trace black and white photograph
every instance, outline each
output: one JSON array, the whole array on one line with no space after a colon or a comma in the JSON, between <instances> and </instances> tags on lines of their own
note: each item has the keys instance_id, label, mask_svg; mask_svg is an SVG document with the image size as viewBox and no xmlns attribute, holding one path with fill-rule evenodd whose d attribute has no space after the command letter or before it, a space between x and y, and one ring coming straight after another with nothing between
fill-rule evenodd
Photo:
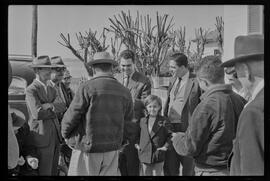
<instances>
[{"instance_id":1,"label":"black and white photograph","mask_svg":"<svg viewBox=\"0 0 270 181\"><path fill-rule=\"evenodd\" d=\"M49 5L13 4L8 6L7 28L8 70L8 179L23 176L186 176L265 176L264 103L264 53L265 5L256 4L212 5L100 5Z\"/></svg>"}]
</instances>

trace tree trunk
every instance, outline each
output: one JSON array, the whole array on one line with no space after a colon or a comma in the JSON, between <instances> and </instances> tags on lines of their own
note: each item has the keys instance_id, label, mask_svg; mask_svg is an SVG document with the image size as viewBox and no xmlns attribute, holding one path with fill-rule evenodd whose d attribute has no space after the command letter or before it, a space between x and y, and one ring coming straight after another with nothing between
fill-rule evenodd
<instances>
[{"instance_id":1,"label":"tree trunk","mask_svg":"<svg viewBox=\"0 0 270 181\"><path fill-rule=\"evenodd\" d=\"M32 52L31 52L33 57L37 57L37 35L38 25L37 27L38 23L38 11L37 7L38 9L37 5L35 5L33 6L32 19L32 35L31 48Z\"/></svg>"}]
</instances>

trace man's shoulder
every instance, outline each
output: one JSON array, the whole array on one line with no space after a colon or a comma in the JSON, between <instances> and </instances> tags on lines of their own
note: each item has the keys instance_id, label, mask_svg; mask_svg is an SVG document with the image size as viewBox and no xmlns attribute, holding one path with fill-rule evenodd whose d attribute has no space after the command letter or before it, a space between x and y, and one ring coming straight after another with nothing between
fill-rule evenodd
<instances>
[{"instance_id":1,"label":"man's shoulder","mask_svg":"<svg viewBox=\"0 0 270 181\"><path fill-rule=\"evenodd\" d=\"M36 80L32 80L34 81L26 88L26 91L29 91L37 89L43 85L39 84Z\"/></svg>"},{"instance_id":2,"label":"man's shoulder","mask_svg":"<svg viewBox=\"0 0 270 181\"><path fill-rule=\"evenodd\" d=\"M139 72L135 71L132 77L134 80L141 82L146 83L150 82L150 79L146 76L143 74Z\"/></svg>"}]
</instances>

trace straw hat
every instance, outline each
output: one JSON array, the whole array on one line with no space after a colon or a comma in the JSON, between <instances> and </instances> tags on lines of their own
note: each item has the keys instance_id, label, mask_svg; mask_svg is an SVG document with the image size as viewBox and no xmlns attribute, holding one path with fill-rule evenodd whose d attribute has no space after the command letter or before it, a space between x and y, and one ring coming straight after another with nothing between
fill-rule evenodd
<instances>
[{"instance_id":1,"label":"straw hat","mask_svg":"<svg viewBox=\"0 0 270 181\"><path fill-rule=\"evenodd\" d=\"M235 38L234 51L234 56L235 58L229 60L221 64L222 67L230 67L235 65L235 63L240 62L244 62L252 60L254 61L259 60L264 60L264 36L260 34L252 34L254 35L240 36L239 36Z\"/></svg>"},{"instance_id":2,"label":"straw hat","mask_svg":"<svg viewBox=\"0 0 270 181\"><path fill-rule=\"evenodd\" d=\"M103 63L109 63L107 64L117 65L117 62L113 60L113 59L108 52L98 52L94 55L93 59L90 60L87 64L91 66L91 65Z\"/></svg>"},{"instance_id":3,"label":"straw hat","mask_svg":"<svg viewBox=\"0 0 270 181\"><path fill-rule=\"evenodd\" d=\"M56 66L51 64L49 56L45 55L43 56L39 56L35 58L30 66L33 68L39 68L37 67L44 68L49 68L56 67Z\"/></svg>"},{"instance_id":4,"label":"straw hat","mask_svg":"<svg viewBox=\"0 0 270 181\"><path fill-rule=\"evenodd\" d=\"M59 56L53 56L55 57L51 57L51 64L53 65L61 68L65 68L66 67L64 63L63 62L62 58Z\"/></svg>"}]
</instances>

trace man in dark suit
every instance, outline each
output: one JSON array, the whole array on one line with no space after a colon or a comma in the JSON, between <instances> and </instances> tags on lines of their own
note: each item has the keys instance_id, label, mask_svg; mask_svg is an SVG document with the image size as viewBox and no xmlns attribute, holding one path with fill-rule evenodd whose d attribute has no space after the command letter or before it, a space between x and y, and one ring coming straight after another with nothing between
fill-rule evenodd
<instances>
[{"instance_id":1,"label":"man in dark suit","mask_svg":"<svg viewBox=\"0 0 270 181\"><path fill-rule=\"evenodd\" d=\"M187 58L184 54L180 53L176 53L170 56L169 68L173 75L170 81L168 89L167 98L164 109L164 115L168 117L171 123L172 127L172 132L185 132L188 126L190 118L194 110L198 104L200 100L201 91L197 81L194 74L190 73L188 67L188 62ZM164 176L178 176L179 174L180 162L182 165L182 175L187 176L194 175L194 162L192 157L178 155L173 147L166 152L166 156L164 166Z\"/></svg>"},{"instance_id":2,"label":"man in dark suit","mask_svg":"<svg viewBox=\"0 0 270 181\"><path fill-rule=\"evenodd\" d=\"M58 119L61 125L61 122L63 115L68 107L70 102L67 98L67 94L65 91L64 86L62 82L63 76L66 69L66 67L63 62L62 58L59 56L53 56L55 57L51 57L51 64L56 67L53 67L51 70L51 80L47 83L51 86L56 90L57 94L55 101L61 105L62 105L61 110L57 115Z\"/></svg>"},{"instance_id":3,"label":"man in dark suit","mask_svg":"<svg viewBox=\"0 0 270 181\"><path fill-rule=\"evenodd\" d=\"M37 147L38 156L39 162L39 175L46 175L48 176L57 174L57 168L59 157L59 147L61 138L60 127L56 114L61 110L62 105L58 103L53 103L56 98L56 90L50 86L47 85L47 81L50 80L51 70L52 66L50 60L48 56L40 56L33 60L32 66L34 70L36 75L36 79L27 87L26 92L26 101L31 113L31 118L29 122L31 133L32 134L31 139L32 144Z\"/></svg>"},{"instance_id":4,"label":"man in dark suit","mask_svg":"<svg viewBox=\"0 0 270 181\"><path fill-rule=\"evenodd\" d=\"M144 110L144 106L142 102L147 96L151 94L151 85L150 81L147 77L140 73L135 70L135 54L130 50L125 50L120 53L120 63L121 73L116 75L115 74L115 78L122 84L129 89L132 96L134 107L134 117L133 122L139 123L140 118L144 116L143 112ZM119 158L119 166L121 175L139 175L139 161L137 151L134 145L135 143L133 139L129 139L129 143L124 147L123 152L120 153Z\"/></svg>"},{"instance_id":5,"label":"man in dark suit","mask_svg":"<svg viewBox=\"0 0 270 181\"><path fill-rule=\"evenodd\" d=\"M235 58L227 61L222 64L223 67L229 67L234 66L238 77L241 82L243 87L247 88L252 93L251 97L242 112L239 118L235 141L233 147L233 152L230 167L230 175L265 175L264 168L264 37L263 35L253 34L255 35L239 36L235 38Z\"/></svg>"}]
</instances>

